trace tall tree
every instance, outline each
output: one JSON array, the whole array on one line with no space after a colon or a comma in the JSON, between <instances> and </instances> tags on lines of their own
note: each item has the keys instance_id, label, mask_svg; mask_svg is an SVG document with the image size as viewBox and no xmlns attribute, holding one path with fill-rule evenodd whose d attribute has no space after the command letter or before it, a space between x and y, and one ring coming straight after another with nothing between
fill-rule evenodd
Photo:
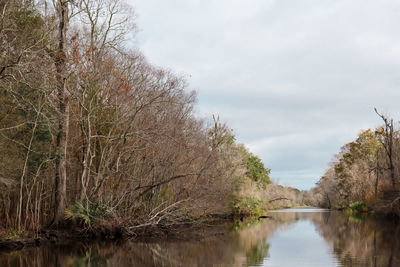
<instances>
[{"instance_id":1,"label":"tall tree","mask_svg":"<svg viewBox=\"0 0 400 267\"><path fill-rule=\"evenodd\" d=\"M58 225L63 219L66 206L66 182L67 178L66 167L67 140L68 128L69 110L68 106L67 85L66 81L67 79L67 58L66 54L67 44L68 16L68 10L69 0L58 0L56 8L58 19L58 36L56 53L54 59L55 60L58 101L58 124L56 144L55 178L55 203L53 225Z\"/></svg>"}]
</instances>

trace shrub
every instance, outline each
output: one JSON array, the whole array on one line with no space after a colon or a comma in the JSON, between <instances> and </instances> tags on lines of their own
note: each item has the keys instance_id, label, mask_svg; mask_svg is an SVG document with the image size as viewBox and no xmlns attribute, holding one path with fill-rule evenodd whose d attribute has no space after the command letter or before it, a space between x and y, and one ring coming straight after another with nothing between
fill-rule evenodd
<instances>
[{"instance_id":1,"label":"shrub","mask_svg":"<svg viewBox=\"0 0 400 267\"><path fill-rule=\"evenodd\" d=\"M250 197L247 197L236 200L234 204L235 213L241 215L246 215L259 216L263 214L263 208L264 204L262 200L256 199Z\"/></svg>"},{"instance_id":2,"label":"shrub","mask_svg":"<svg viewBox=\"0 0 400 267\"><path fill-rule=\"evenodd\" d=\"M86 226L90 226L97 222L101 220L107 219L109 216L108 204L97 201L90 202L84 202L78 201L77 203L69 207L66 211L65 218Z\"/></svg>"},{"instance_id":3,"label":"shrub","mask_svg":"<svg viewBox=\"0 0 400 267\"><path fill-rule=\"evenodd\" d=\"M358 212L366 212L368 211L367 204L365 202L361 201L358 201L353 203L348 207L353 211Z\"/></svg>"}]
</instances>

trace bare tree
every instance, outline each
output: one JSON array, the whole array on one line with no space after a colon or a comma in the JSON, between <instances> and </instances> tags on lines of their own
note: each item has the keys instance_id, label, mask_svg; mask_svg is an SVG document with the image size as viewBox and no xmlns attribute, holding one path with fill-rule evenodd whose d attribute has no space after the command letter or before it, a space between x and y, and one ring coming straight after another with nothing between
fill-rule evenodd
<instances>
[{"instance_id":1,"label":"bare tree","mask_svg":"<svg viewBox=\"0 0 400 267\"><path fill-rule=\"evenodd\" d=\"M388 164L387 170L389 171L392 184L394 190L397 191L398 187L398 180L397 176L395 172L395 155L394 151L395 134L393 122L393 119L389 119L385 116L379 113L375 107L375 112L377 113L379 117L381 117L384 123L384 127L380 133L383 137L382 144L384 149L386 153Z\"/></svg>"}]
</instances>

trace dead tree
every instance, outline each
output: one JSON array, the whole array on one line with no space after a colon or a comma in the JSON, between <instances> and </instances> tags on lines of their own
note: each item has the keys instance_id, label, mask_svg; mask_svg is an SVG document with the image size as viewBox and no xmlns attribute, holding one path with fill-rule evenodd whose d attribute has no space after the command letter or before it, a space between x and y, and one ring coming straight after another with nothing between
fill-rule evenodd
<instances>
[{"instance_id":1,"label":"dead tree","mask_svg":"<svg viewBox=\"0 0 400 267\"><path fill-rule=\"evenodd\" d=\"M376 108L375 107L375 112L377 113L379 117L381 117L384 122L384 128L382 133L383 137L382 144L384 148L385 152L387 156L388 164L387 170L389 171L392 184L394 190L396 191L398 187L397 182L397 178L395 173L394 158L394 150L393 152L394 144L394 132L393 119L389 119L383 115L378 112Z\"/></svg>"}]
</instances>

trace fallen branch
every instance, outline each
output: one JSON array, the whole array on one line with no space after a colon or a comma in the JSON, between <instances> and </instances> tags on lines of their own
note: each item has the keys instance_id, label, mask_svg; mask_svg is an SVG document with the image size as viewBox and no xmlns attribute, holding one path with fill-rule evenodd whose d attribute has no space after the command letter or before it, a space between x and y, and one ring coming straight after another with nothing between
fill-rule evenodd
<instances>
[{"instance_id":1,"label":"fallen branch","mask_svg":"<svg viewBox=\"0 0 400 267\"><path fill-rule=\"evenodd\" d=\"M287 200L291 201L292 200L284 197L279 197L281 198L272 199L274 200L269 200L269 203L276 201L283 200Z\"/></svg>"}]
</instances>

